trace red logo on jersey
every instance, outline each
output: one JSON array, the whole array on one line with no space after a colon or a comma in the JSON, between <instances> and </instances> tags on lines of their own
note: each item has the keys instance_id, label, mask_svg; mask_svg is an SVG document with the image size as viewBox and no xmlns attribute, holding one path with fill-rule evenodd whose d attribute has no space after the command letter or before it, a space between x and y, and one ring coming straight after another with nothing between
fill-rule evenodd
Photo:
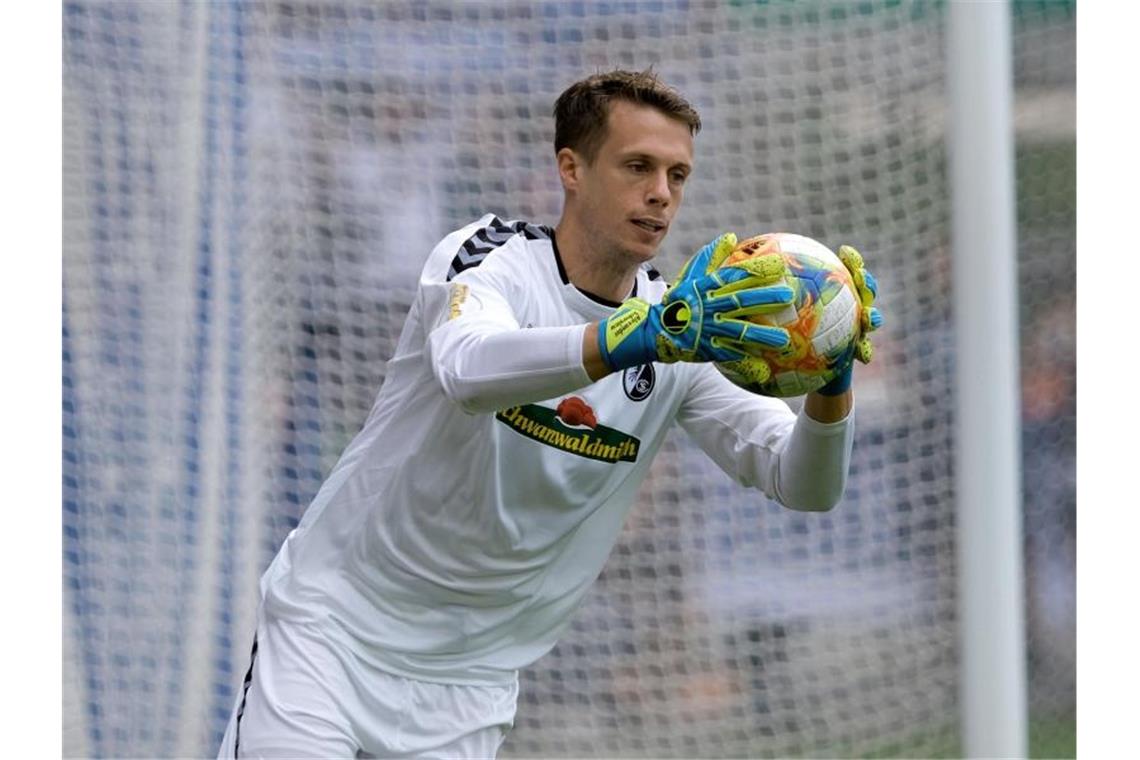
<instances>
[{"instance_id":1,"label":"red logo on jersey","mask_svg":"<svg viewBox=\"0 0 1140 760\"><path fill-rule=\"evenodd\" d=\"M561 401L556 409L555 413L559 419L568 425L575 426L583 425L594 430L598 424L594 410L582 399L574 395Z\"/></svg>"}]
</instances>

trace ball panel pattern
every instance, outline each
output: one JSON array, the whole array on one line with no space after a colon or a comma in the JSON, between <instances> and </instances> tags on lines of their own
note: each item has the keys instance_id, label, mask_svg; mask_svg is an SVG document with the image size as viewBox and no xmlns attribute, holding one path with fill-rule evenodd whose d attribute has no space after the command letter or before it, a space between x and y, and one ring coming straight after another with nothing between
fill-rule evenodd
<instances>
[{"instance_id":1,"label":"ball panel pattern","mask_svg":"<svg viewBox=\"0 0 1140 760\"><path fill-rule=\"evenodd\" d=\"M752 322L783 327L789 332L790 342L786 349L758 354L770 366L770 376L763 383L756 380L756 373L740 362L718 363L717 367L731 381L750 391L764 395L784 397L804 395L825 385L849 359L860 329L857 291L848 270L834 253L816 240L792 233L771 233L742 241L721 266L730 266L746 258L777 252L782 254L788 269L788 283L795 293L794 305L776 314L750 316Z\"/></svg>"}]
</instances>

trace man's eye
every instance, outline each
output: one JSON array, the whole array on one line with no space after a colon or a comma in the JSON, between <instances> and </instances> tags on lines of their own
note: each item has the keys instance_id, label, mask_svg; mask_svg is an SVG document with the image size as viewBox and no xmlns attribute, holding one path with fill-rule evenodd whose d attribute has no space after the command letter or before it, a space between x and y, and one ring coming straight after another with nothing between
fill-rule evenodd
<instances>
[{"instance_id":1,"label":"man's eye","mask_svg":"<svg viewBox=\"0 0 1140 760\"><path fill-rule=\"evenodd\" d=\"M687 177L686 173L680 172L675 172L672 176L674 183L682 184L686 181Z\"/></svg>"},{"instance_id":2,"label":"man's eye","mask_svg":"<svg viewBox=\"0 0 1140 760\"><path fill-rule=\"evenodd\" d=\"M639 162L634 162L629 164L630 168L635 171L642 171L646 170L647 166L646 164Z\"/></svg>"}]
</instances>

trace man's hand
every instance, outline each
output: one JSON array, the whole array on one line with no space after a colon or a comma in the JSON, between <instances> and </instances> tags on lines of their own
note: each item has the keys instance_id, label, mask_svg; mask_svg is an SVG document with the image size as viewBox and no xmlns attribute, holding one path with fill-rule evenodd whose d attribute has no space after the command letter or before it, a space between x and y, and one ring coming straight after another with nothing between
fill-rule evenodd
<instances>
[{"instance_id":1,"label":"man's hand","mask_svg":"<svg viewBox=\"0 0 1140 760\"><path fill-rule=\"evenodd\" d=\"M750 346L760 349L778 349L788 345L789 337L785 329L754 324L746 320L748 316L779 311L793 302L794 292L785 282L786 266L780 254L750 258L729 267L720 267L736 245L736 235L727 233L708 244L690 259L658 305L651 305L638 298L626 300L613 315L598 324L597 339L601 358L610 370L618 370L655 361L670 362L732 361L745 357Z\"/></svg>"},{"instance_id":2,"label":"man's hand","mask_svg":"<svg viewBox=\"0 0 1140 760\"><path fill-rule=\"evenodd\" d=\"M853 247L844 245L839 248L837 254L851 275L859 296L860 306L860 331L843 360L843 368L836 378L816 392L823 396L836 396L844 394L849 390L852 379L853 360L857 359L864 364L871 362L873 354L873 347L868 334L882 326L882 315L873 304L877 296L877 282L871 273L865 269L862 257Z\"/></svg>"}]
</instances>

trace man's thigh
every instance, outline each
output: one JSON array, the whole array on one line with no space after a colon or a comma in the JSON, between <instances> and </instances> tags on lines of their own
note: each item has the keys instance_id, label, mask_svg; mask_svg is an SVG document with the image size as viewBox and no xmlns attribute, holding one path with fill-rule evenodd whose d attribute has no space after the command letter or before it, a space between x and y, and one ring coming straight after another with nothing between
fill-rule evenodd
<instances>
[{"instance_id":1,"label":"man's thigh","mask_svg":"<svg viewBox=\"0 0 1140 760\"><path fill-rule=\"evenodd\" d=\"M272 758L290 757L353 758L359 746L351 733L352 683L341 661L319 637L304 627L278 622L263 622L259 625L252 656L252 665L239 691L218 758Z\"/></svg>"},{"instance_id":2,"label":"man's thigh","mask_svg":"<svg viewBox=\"0 0 1140 760\"><path fill-rule=\"evenodd\" d=\"M396 676L367 665L312 627L265 619L259 625L251 669L240 689L218 758L286 757L493 758L514 721L518 691L517 682L501 686L465 686L424 682Z\"/></svg>"},{"instance_id":3,"label":"man's thigh","mask_svg":"<svg viewBox=\"0 0 1140 760\"><path fill-rule=\"evenodd\" d=\"M518 682L497 686L468 686L433 683L407 679L380 672L375 681L382 686L370 694L368 700L374 707L361 713L365 720L355 725L355 732L368 756L403 759L440 758L490 759L495 757L513 724L517 706ZM396 712L402 717L396 730L370 719L373 715Z\"/></svg>"}]
</instances>

